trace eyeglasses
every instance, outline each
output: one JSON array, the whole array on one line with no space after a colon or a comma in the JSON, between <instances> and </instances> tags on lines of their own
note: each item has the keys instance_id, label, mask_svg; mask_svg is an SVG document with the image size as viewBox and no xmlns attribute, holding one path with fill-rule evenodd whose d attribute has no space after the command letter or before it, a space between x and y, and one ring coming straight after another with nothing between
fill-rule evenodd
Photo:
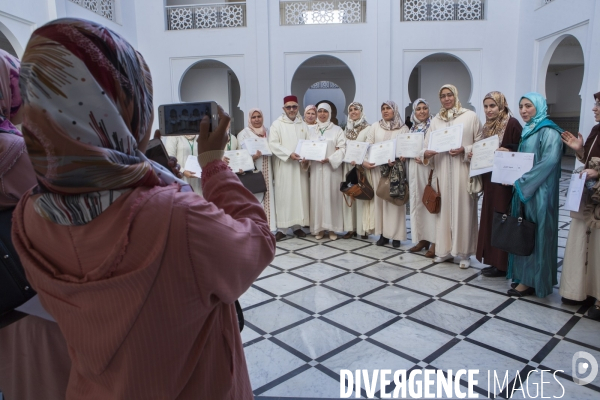
<instances>
[{"instance_id":1,"label":"eyeglasses","mask_svg":"<svg viewBox=\"0 0 600 400\"><path fill-rule=\"evenodd\" d=\"M600 108L600 101L596 101L594 104L595 109L596 108Z\"/></svg>"},{"instance_id":2,"label":"eyeglasses","mask_svg":"<svg viewBox=\"0 0 600 400\"><path fill-rule=\"evenodd\" d=\"M298 109L298 106L296 105L291 105L283 107L287 110L294 110Z\"/></svg>"},{"instance_id":3,"label":"eyeglasses","mask_svg":"<svg viewBox=\"0 0 600 400\"><path fill-rule=\"evenodd\" d=\"M439 96L441 100L442 99L455 97L453 93L449 93L447 94L443 94Z\"/></svg>"}]
</instances>

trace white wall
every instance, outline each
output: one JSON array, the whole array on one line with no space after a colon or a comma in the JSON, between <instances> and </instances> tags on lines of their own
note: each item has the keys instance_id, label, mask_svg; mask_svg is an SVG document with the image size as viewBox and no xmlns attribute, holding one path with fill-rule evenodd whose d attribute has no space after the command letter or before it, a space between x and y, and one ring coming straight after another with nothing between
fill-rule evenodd
<instances>
[{"instance_id":1,"label":"white wall","mask_svg":"<svg viewBox=\"0 0 600 400\"><path fill-rule=\"evenodd\" d=\"M218 68L214 69L190 69L186 74L181 83L181 102L188 102L215 101L221 105L226 112L229 112L229 99L228 76L228 71L223 68ZM156 106L160 105L155 103Z\"/></svg>"}]
</instances>

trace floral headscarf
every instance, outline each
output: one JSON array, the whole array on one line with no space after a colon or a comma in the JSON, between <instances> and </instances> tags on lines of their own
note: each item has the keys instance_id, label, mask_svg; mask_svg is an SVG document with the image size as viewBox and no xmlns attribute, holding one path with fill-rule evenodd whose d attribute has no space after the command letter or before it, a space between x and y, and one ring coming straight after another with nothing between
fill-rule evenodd
<instances>
[{"instance_id":1,"label":"floral headscarf","mask_svg":"<svg viewBox=\"0 0 600 400\"><path fill-rule=\"evenodd\" d=\"M411 115L411 119L414 125L410 129L410 133L417 132L426 132L429 128L432 119L431 112L428 118L424 121L420 121L416 116L416 109L420 104L424 104L429 107L429 103L423 98L420 98L413 102L413 110Z\"/></svg>"},{"instance_id":2,"label":"floral headscarf","mask_svg":"<svg viewBox=\"0 0 600 400\"><path fill-rule=\"evenodd\" d=\"M5 51L0 49L0 133L9 133L21 136L21 132L13 125L12 120L22 106L22 100L19 88L19 75L20 61Z\"/></svg>"},{"instance_id":3,"label":"floral headscarf","mask_svg":"<svg viewBox=\"0 0 600 400\"><path fill-rule=\"evenodd\" d=\"M350 108L354 107L360 110L360 116L358 120L354 121L348 118L345 131L346 138L349 140L356 140L356 139L362 130L369 126L364 115L364 109L361 103L357 102L352 102L348 107L348 116L350 113Z\"/></svg>"},{"instance_id":4,"label":"floral headscarf","mask_svg":"<svg viewBox=\"0 0 600 400\"><path fill-rule=\"evenodd\" d=\"M62 225L84 225L98 216L120 196L135 187L165 186L175 182L186 185L157 163L148 160L137 146L150 131L153 116L152 85L150 72L143 58L120 36L97 23L76 19L59 19L42 26L33 33L22 58L20 83L25 109L23 132L30 158L40 184L32 195L35 210L44 218ZM188 185L181 190L190 190Z\"/></svg>"},{"instance_id":5,"label":"floral headscarf","mask_svg":"<svg viewBox=\"0 0 600 400\"><path fill-rule=\"evenodd\" d=\"M440 118L445 121L449 121L459 116L468 110L462 107L461 103L458 97L458 92L457 88L453 85L449 84L444 84L440 89L438 94L441 95L442 89L447 89L451 91L454 95L455 102L454 107L448 110L442 107L439 113Z\"/></svg>"},{"instance_id":6,"label":"floral headscarf","mask_svg":"<svg viewBox=\"0 0 600 400\"><path fill-rule=\"evenodd\" d=\"M487 138L496 135L498 135L499 142L502 143L504 133L509 120L511 116L511 113L507 105L506 97L500 92L496 91L492 91L485 96L483 100L490 99L496 103L499 109L499 114L495 118L486 120L486 122L483 128L483 138Z\"/></svg>"},{"instance_id":7,"label":"floral headscarf","mask_svg":"<svg viewBox=\"0 0 600 400\"><path fill-rule=\"evenodd\" d=\"M382 128L386 130L397 130L401 128L404 124L400 116L398 106L393 100L389 100L382 103L381 106L386 105L390 106L393 109L394 113L393 119L390 121L386 121L382 118L379 123Z\"/></svg>"},{"instance_id":8,"label":"floral headscarf","mask_svg":"<svg viewBox=\"0 0 600 400\"><path fill-rule=\"evenodd\" d=\"M253 108L249 110L248 119L248 128L258 136L261 137L267 137L267 130L264 126L264 116L263 112L259 109L257 108ZM263 118L263 126L260 128L254 128L252 124L252 117L255 112L258 112Z\"/></svg>"}]
</instances>

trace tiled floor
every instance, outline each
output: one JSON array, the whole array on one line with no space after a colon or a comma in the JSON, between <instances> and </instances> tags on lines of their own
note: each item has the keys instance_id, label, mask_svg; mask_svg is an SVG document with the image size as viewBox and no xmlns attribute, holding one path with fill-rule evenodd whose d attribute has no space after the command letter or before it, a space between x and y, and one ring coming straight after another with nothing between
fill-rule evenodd
<instances>
[{"instance_id":1,"label":"tiled floor","mask_svg":"<svg viewBox=\"0 0 600 400\"><path fill-rule=\"evenodd\" d=\"M587 318L585 306L563 306L557 288L546 298L531 297L516 299L505 295L510 283L502 278L485 278L479 273L483 265L472 259L472 267L463 271L454 263L435 264L421 254L406 253L413 244L404 241L400 249L374 246L376 238L329 241L308 237L304 239L292 238L279 242L276 258L240 301L245 310L246 326L242 334L252 385L257 399L320 399L340 398L340 369L377 369L439 369L443 370L480 369L479 383L475 389L482 399L488 397L487 371L497 371L500 380L508 370L510 386L524 389L514 393L513 398L533 398L540 386L540 370L550 370L544 377L544 396L566 399L600 399L600 374L587 387L573 383L571 360L576 351L586 351L600 361L600 323ZM559 261L561 266L570 220L568 212L561 210ZM561 197L563 201L569 177L565 172L561 180ZM364 383L359 396L367 398Z\"/></svg>"}]
</instances>

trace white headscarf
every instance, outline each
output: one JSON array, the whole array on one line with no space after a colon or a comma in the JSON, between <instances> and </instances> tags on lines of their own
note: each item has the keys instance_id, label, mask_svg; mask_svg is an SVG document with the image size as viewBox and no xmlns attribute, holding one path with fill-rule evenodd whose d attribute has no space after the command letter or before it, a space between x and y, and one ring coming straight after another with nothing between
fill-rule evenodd
<instances>
[{"instance_id":1,"label":"white headscarf","mask_svg":"<svg viewBox=\"0 0 600 400\"><path fill-rule=\"evenodd\" d=\"M317 118L317 126L319 130L323 131L327 129L332 125L331 120L332 111L330 106L328 103L322 102L324 103L320 103L317 107L317 115L319 109L323 109L327 110L329 114L326 122L322 122Z\"/></svg>"}]
</instances>

